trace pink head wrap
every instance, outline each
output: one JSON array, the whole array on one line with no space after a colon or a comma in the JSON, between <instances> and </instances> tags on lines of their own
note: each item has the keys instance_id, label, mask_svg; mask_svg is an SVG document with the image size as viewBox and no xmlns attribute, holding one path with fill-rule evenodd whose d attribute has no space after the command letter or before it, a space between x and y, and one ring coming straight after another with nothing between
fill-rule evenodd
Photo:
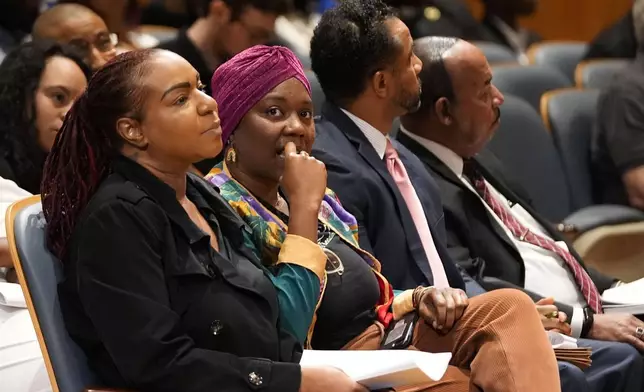
<instances>
[{"instance_id":1,"label":"pink head wrap","mask_svg":"<svg viewBox=\"0 0 644 392\"><path fill-rule=\"evenodd\" d=\"M217 68L212 78L211 83L213 98L217 101L222 129L222 139L225 144L246 113L274 88L283 82L291 78L295 78L300 81L311 96L311 90L309 82L304 73L302 65L293 52L284 47L259 45L250 48L238 54Z\"/></svg>"}]
</instances>

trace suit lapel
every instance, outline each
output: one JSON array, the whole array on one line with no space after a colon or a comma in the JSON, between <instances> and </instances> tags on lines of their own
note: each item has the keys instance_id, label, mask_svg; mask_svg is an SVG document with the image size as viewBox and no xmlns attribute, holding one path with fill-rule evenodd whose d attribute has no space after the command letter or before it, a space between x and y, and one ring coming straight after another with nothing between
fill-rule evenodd
<instances>
[{"instance_id":1,"label":"suit lapel","mask_svg":"<svg viewBox=\"0 0 644 392\"><path fill-rule=\"evenodd\" d=\"M495 218L491 214L484 204L485 202L481 200L475 193L462 182L452 170L430 151L402 132L399 132L397 138L403 144L411 151L420 158L423 163L430 169L435 172L447 181L458 187L464 192L472 197L476 202L473 204L483 209L489 220L490 226L498 237L514 252L519 253L511 239L507 235L503 228L498 224Z\"/></svg>"},{"instance_id":2,"label":"suit lapel","mask_svg":"<svg viewBox=\"0 0 644 392\"><path fill-rule=\"evenodd\" d=\"M407 238L408 246L412 251L416 263L429 282L433 282L431 271L424 250L421 245L420 251L413 252L414 248L413 243L421 244L420 238L408 208L393 179L387 169L386 164L379 156L371 144L363 133L353 121L338 107L326 101L322 111L323 116L330 120L348 139L352 143L366 163L380 176L387 186L389 192L393 195L401 220Z\"/></svg>"}]
</instances>

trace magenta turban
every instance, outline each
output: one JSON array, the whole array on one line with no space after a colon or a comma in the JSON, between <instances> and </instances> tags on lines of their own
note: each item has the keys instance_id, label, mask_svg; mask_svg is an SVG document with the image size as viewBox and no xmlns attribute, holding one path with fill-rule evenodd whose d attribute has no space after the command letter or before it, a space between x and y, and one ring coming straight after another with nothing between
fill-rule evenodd
<instances>
[{"instance_id":1,"label":"magenta turban","mask_svg":"<svg viewBox=\"0 0 644 392\"><path fill-rule=\"evenodd\" d=\"M222 139L225 144L246 113L274 88L283 82L291 78L295 78L300 81L311 96L311 90L309 82L304 73L302 64L292 51L284 47L259 45L250 48L238 54L220 66L215 72L212 78L211 83L213 98L217 101L222 129Z\"/></svg>"}]
</instances>

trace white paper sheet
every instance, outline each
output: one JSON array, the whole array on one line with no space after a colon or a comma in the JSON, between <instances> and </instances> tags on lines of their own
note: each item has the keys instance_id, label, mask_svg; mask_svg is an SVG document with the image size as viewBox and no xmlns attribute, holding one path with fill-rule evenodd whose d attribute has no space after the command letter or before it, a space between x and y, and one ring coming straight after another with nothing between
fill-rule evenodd
<instances>
[{"instance_id":1,"label":"white paper sheet","mask_svg":"<svg viewBox=\"0 0 644 392\"><path fill-rule=\"evenodd\" d=\"M621 304L640 305L644 304L644 278L617 287L605 290L602 296L603 301L610 304Z\"/></svg>"},{"instance_id":2,"label":"white paper sheet","mask_svg":"<svg viewBox=\"0 0 644 392\"><path fill-rule=\"evenodd\" d=\"M379 389L411 385L440 380L444 374L451 358L451 353L429 353L411 350L350 351L346 350L338 351L305 350L300 363L303 367L318 366L330 366L338 368L346 373L349 377L370 389Z\"/></svg>"},{"instance_id":3,"label":"white paper sheet","mask_svg":"<svg viewBox=\"0 0 644 392\"><path fill-rule=\"evenodd\" d=\"M547 331L548 336L551 344L553 348L567 349L571 349L578 348L577 339L569 336L564 335L560 333L552 331Z\"/></svg>"},{"instance_id":4,"label":"white paper sheet","mask_svg":"<svg viewBox=\"0 0 644 392\"><path fill-rule=\"evenodd\" d=\"M19 284L0 282L0 305L11 306L9 307L25 308L27 307L23 293Z\"/></svg>"}]
</instances>

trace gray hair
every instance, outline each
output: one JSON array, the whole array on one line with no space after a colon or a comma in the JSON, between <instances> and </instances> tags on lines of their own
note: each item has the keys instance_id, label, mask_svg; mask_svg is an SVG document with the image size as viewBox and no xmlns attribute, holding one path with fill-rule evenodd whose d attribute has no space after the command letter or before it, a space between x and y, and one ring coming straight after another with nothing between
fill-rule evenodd
<instances>
[{"instance_id":1,"label":"gray hair","mask_svg":"<svg viewBox=\"0 0 644 392\"><path fill-rule=\"evenodd\" d=\"M457 38L432 36L420 38L414 41L414 51L423 63L422 71L419 76L422 87L420 112L429 111L433 110L435 104L440 98L444 97L452 101L455 99L455 93L453 87L451 78L444 63L444 54L457 44L461 40Z\"/></svg>"}]
</instances>

